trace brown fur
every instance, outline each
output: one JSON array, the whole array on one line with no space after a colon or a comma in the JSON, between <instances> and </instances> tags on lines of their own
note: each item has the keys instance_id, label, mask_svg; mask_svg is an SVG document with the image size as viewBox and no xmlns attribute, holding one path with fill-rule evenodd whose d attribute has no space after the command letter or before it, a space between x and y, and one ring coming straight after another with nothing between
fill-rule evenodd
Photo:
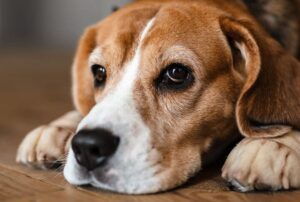
<instances>
[{"instance_id":1,"label":"brown fur","mask_svg":"<svg viewBox=\"0 0 300 202\"><path fill-rule=\"evenodd\" d=\"M259 30L251 22L241 22L241 24L232 20L228 19L223 21L223 30L236 40L245 44L248 53L246 60L248 64L246 67L248 73L248 77L241 94L237 106L237 118L242 133L247 136L277 136L282 135L294 129L299 130L300 124L300 101L299 97L300 93L300 66L298 61L281 48L279 44L272 39L267 37L265 33Z\"/></svg>"},{"instance_id":2,"label":"brown fur","mask_svg":"<svg viewBox=\"0 0 300 202\"><path fill-rule=\"evenodd\" d=\"M246 136L258 136L262 137L282 135L293 128L300 129L299 88L300 69L297 61L280 47L263 29L260 25L247 10L245 6L237 1L223 1L219 0L209 1L170 1L155 3L139 2L115 13L86 33L83 38L89 37L91 32L97 32L97 38L83 40L79 48L76 65L74 70L79 77L74 78L75 86L81 87L74 91L74 98L79 110L85 115L94 104L91 97L93 93L92 81L89 68L87 64L88 56L92 50L91 41L96 43L92 47L100 46L103 48L104 64L108 70L108 80L104 89L97 93L96 100L100 101L102 96L109 92L114 83L119 79L122 65L130 59L135 48L137 36L146 22L154 16L156 17L156 24L151 30L145 40L143 47L147 47L144 51L140 72L141 77L137 80L135 97L139 111L155 137L156 145L165 145L167 141L172 147L163 152L168 160L173 160L168 155L176 155L183 145L190 147L201 148L202 152L209 148L203 148L204 142L211 138L213 142L219 139L233 139L235 128L234 119L236 119L241 133ZM196 77L196 81L193 87L182 93L159 94L153 86L153 81L169 61L160 61L167 49L174 44L187 46L196 56L199 63L192 67ZM233 64L233 60L228 38L237 42L245 44L247 55L244 76L238 74ZM180 153L183 159L177 157L178 164L187 164L184 150ZM226 106L231 106L229 112L224 116ZM166 160L164 164L172 164ZM162 135L169 138L161 139ZM236 104L236 118L234 111Z\"/></svg>"},{"instance_id":3,"label":"brown fur","mask_svg":"<svg viewBox=\"0 0 300 202\"><path fill-rule=\"evenodd\" d=\"M300 63L278 43L267 32L249 11L245 4L238 0L166 0L162 1L150 0L136 2L114 13L103 21L87 29L79 44L73 68L73 90L75 106L80 113L85 116L93 107L112 91L124 73L124 64L131 60L137 47L138 37L148 21L155 16L155 21L143 42L141 49L141 62L133 93L136 107L144 122L150 128L152 144L163 156L162 166L170 171L164 182L161 189L172 188L185 181L199 170L203 163L200 159L205 152L209 152L214 142L223 142L225 146L229 143L236 140L236 131L247 137L275 137L284 135L300 128ZM155 81L163 69L169 64L175 62L182 63L190 67L195 78L194 84L184 91L164 92L157 89L155 85ZM93 85L93 79L88 60L91 53L96 47L101 49L101 59L100 64L107 68L107 79L104 87L96 89Z\"/></svg>"},{"instance_id":4,"label":"brown fur","mask_svg":"<svg viewBox=\"0 0 300 202\"><path fill-rule=\"evenodd\" d=\"M79 49L75 67L80 69L75 70L75 75L81 75L74 79L76 86L80 87L75 93L75 102L82 113L86 114L93 104L91 97L93 91L92 82L85 84L79 80L89 81L91 77L87 63L88 54L97 43L108 47L104 53L106 61L116 61L115 64L107 64L108 69L114 77L119 77L116 68L121 67L128 59L136 45L131 41L141 29L146 20L154 16L159 11L156 17L158 22L163 28L155 27L151 32L144 46L150 45L147 55L155 56L164 52L170 44L184 44L190 47L202 61L202 65L206 68L205 78L201 78L202 82L207 81L206 86L219 76L231 70L229 68L231 62L230 53L228 47L219 35L212 35L218 28L219 19L229 15L233 20L221 20L221 26L230 37L239 42L247 41L246 45L250 62L255 64L249 64L246 68L248 72L246 82L239 100L237 118L242 133L259 133L282 134L276 129L287 127L271 126L272 125L284 125L298 129L300 125L299 114L299 88L299 64L293 57L289 55L273 40L269 36L253 18L242 4L231 1L216 1L165 1L158 3L141 2L134 5L128 9L114 14L96 27L87 32L87 37L97 29L98 33L97 39L87 39L88 43L97 42L93 46L81 51L86 44L82 44ZM149 108L151 104L160 102L154 100L140 104ZM233 101L238 99L228 95L238 90L234 86L227 95ZM160 66L144 58L143 63L148 63L154 66ZM140 112L145 115L156 114L153 110L149 112ZM169 20L169 12L178 21ZM130 19L142 19L134 25ZM157 75L162 67L148 75ZM122 21L122 26L118 20L120 18L131 18ZM109 47L119 41L118 47ZM143 88L148 88L153 84L147 83ZM190 102L201 99L195 96ZM146 92L141 89L141 82L138 87L140 92ZM185 106L198 108L190 103ZM189 18L199 19L199 21L190 21ZM115 22L119 22L118 26L111 27ZM230 86L227 82L222 88L226 88ZM177 95L187 98L187 94ZM256 127L250 123L261 124ZM121 50L129 51L124 55ZM114 35L114 33L125 33L121 35ZM179 33L172 32L175 28ZM149 78L142 78L141 80L149 80ZM173 110L180 113L178 108ZM159 109L159 105L152 108ZM145 14L146 9L150 14ZM202 27L207 29L198 30ZM159 44L158 47L152 44ZM190 29L194 27L194 32ZM233 80L229 82L239 82ZM271 127L264 128L267 125ZM258 67L262 64L261 69Z\"/></svg>"}]
</instances>

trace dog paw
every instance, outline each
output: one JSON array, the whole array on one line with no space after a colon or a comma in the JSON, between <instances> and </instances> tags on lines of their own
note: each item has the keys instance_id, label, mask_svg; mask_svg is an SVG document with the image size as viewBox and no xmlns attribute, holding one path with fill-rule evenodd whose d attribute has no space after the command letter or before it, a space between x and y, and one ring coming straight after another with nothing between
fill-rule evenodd
<instances>
[{"instance_id":1,"label":"dog paw","mask_svg":"<svg viewBox=\"0 0 300 202\"><path fill-rule=\"evenodd\" d=\"M64 160L67 152L70 139L74 132L72 129L57 126L49 125L41 126L35 129L26 135L19 147L17 153L16 161L18 162L32 167L44 169L56 168L60 166Z\"/></svg>"},{"instance_id":2,"label":"dog paw","mask_svg":"<svg viewBox=\"0 0 300 202\"><path fill-rule=\"evenodd\" d=\"M245 138L231 151L222 169L222 177L228 181L234 189L243 192L247 192L257 190L267 190L274 191L283 189L300 188L300 134L296 132L290 134L277 138L261 139Z\"/></svg>"}]
</instances>

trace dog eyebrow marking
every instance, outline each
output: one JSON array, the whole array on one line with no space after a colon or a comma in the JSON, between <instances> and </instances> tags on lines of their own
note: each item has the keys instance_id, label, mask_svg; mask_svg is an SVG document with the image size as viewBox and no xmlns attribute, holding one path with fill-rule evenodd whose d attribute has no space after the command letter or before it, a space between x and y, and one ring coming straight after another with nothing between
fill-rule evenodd
<instances>
[{"instance_id":1,"label":"dog eyebrow marking","mask_svg":"<svg viewBox=\"0 0 300 202\"><path fill-rule=\"evenodd\" d=\"M96 47L98 48L95 48L92 52L89 57L89 64L90 66L94 64L100 64L102 60L102 51L100 47Z\"/></svg>"}]
</instances>

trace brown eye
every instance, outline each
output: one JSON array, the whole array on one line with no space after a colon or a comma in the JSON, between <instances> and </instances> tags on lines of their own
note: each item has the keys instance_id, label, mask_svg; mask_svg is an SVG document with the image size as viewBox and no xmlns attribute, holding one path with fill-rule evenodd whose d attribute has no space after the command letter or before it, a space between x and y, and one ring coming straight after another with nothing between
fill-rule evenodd
<instances>
[{"instance_id":1,"label":"brown eye","mask_svg":"<svg viewBox=\"0 0 300 202\"><path fill-rule=\"evenodd\" d=\"M102 66L97 64L93 64L91 68L94 76L95 81L95 85L96 87L100 86L104 84L106 79L106 71L105 67Z\"/></svg>"},{"instance_id":2,"label":"brown eye","mask_svg":"<svg viewBox=\"0 0 300 202\"><path fill-rule=\"evenodd\" d=\"M182 64L178 63L173 63L165 68L158 79L158 87L161 89L165 89L178 90L186 88L193 83L194 78L189 68Z\"/></svg>"}]
</instances>

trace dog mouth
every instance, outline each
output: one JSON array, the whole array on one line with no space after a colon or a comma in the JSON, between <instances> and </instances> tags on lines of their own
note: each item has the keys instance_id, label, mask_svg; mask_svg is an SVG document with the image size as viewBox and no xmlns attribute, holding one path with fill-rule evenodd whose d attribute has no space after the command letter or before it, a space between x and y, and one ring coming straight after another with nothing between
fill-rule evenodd
<instances>
[{"instance_id":1,"label":"dog mouth","mask_svg":"<svg viewBox=\"0 0 300 202\"><path fill-rule=\"evenodd\" d=\"M98 188L106 190L120 193L133 194L143 194L147 193L158 192L161 188L161 178L167 170L162 168L161 166L157 165L149 168L142 171L132 171L129 173L121 173L120 170L110 169L105 172L103 170L99 171L95 171L90 173L90 181L89 185Z\"/></svg>"},{"instance_id":2,"label":"dog mouth","mask_svg":"<svg viewBox=\"0 0 300 202\"><path fill-rule=\"evenodd\" d=\"M168 178L169 168L162 165L160 158L158 158L156 151L150 151L147 156L139 155L139 158L134 158L125 159L119 155L108 160L105 164L100 167L90 171L76 162L73 151L70 150L65 168L64 169L64 178L71 184L77 186L90 186L101 189L114 192L130 194L139 194L156 193L164 190L164 179ZM150 154L155 155L155 159L152 155L152 158L148 156Z\"/></svg>"}]
</instances>

